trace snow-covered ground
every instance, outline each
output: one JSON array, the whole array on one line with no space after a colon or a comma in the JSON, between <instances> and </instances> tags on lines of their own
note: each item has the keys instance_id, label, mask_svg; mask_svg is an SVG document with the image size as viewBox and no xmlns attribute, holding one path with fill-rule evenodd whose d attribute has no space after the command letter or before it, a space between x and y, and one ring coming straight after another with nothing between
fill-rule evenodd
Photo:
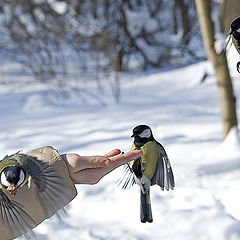
<instances>
[{"instance_id":1,"label":"snow-covered ground","mask_svg":"<svg viewBox=\"0 0 240 240\"><path fill-rule=\"evenodd\" d=\"M217 88L211 66L208 61L169 71L150 71L143 73L122 74L121 79L122 99L120 103L115 103L109 91L105 90L102 97L108 103L105 107L96 103L84 104L78 99L67 102L56 102L49 92L35 87L28 86L19 90L14 90L7 85L1 85L0 94L0 157L21 150L25 151L50 144L62 153L69 152L76 152L83 155L103 154L114 148L119 148L125 152L130 149L132 140L130 136L133 127L139 124L147 124L151 126L156 139L164 145L171 161L175 177L176 187L174 191L162 192L158 186L153 186L151 192L154 223L141 224L139 218L140 211L139 206L140 194L137 185L125 191L115 185L121 174L123 168L119 168L108 175L96 185L77 185L78 195L72 202L69 216L62 223L55 219L47 220L36 228L37 235L39 240L57 240L61 239L76 240L181 240L235 240L240 239L240 147L237 130L233 129L226 140L222 143L222 126ZM239 107L240 75L236 72L234 59L232 71L234 78L234 86L235 92L238 97L237 103ZM201 77L206 69L210 75L205 82L200 83Z\"/></svg>"}]
</instances>

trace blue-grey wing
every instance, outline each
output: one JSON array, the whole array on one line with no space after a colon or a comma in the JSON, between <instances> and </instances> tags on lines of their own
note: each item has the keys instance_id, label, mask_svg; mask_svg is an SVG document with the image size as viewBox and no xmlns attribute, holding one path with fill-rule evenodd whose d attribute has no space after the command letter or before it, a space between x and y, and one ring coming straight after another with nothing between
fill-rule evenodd
<instances>
[{"instance_id":1,"label":"blue-grey wing","mask_svg":"<svg viewBox=\"0 0 240 240\"><path fill-rule=\"evenodd\" d=\"M165 184L164 184L166 189L169 190L169 188L173 190L175 186L174 176L173 173L169 158L168 157L166 152L163 146L159 143L158 142L160 149L160 154L163 161L165 177Z\"/></svg>"},{"instance_id":2,"label":"blue-grey wing","mask_svg":"<svg viewBox=\"0 0 240 240\"><path fill-rule=\"evenodd\" d=\"M158 143L160 155L159 156L157 165L156 170L152 179L151 178L152 185L157 184L161 187L162 190L166 189L167 191L170 189L174 190L175 184L174 177L170 161L164 148L159 142L156 143Z\"/></svg>"},{"instance_id":3,"label":"blue-grey wing","mask_svg":"<svg viewBox=\"0 0 240 240\"><path fill-rule=\"evenodd\" d=\"M23 209L21 205L9 199L7 195L1 190L0 191L0 220L5 227L9 229L9 231L14 234L13 235L17 237L18 236L24 235L28 238L30 238L34 236L34 234L32 230L36 225L34 221Z\"/></svg>"}]
</instances>

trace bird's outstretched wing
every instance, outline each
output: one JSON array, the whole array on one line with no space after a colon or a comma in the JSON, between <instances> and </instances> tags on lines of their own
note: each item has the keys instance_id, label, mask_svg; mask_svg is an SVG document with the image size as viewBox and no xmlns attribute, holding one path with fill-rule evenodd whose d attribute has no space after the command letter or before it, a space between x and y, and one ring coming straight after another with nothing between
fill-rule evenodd
<instances>
[{"instance_id":1,"label":"bird's outstretched wing","mask_svg":"<svg viewBox=\"0 0 240 240\"><path fill-rule=\"evenodd\" d=\"M34 221L23 209L21 205L9 199L5 193L1 190L0 191L0 220L15 236L19 236L24 235L28 239L33 238L35 235L32 230L36 225Z\"/></svg>"},{"instance_id":2,"label":"bird's outstretched wing","mask_svg":"<svg viewBox=\"0 0 240 240\"><path fill-rule=\"evenodd\" d=\"M134 178L133 171L131 168L129 163L127 163L123 166L124 170L123 168L123 174L121 178L117 181L117 185L122 187L122 189L126 189L131 187L132 185L136 183Z\"/></svg>"},{"instance_id":3,"label":"bird's outstretched wing","mask_svg":"<svg viewBox=\"0 0 240 240\"><path fill-rule=\"evenodd\" d=\"M27 158L28 162L26 169L27 172L31 177L38 189L39 198L46 212L49 217L55 214L59 215L59 210L64 211L64 207L69 203L71 199L67 191L66 186L63 180L59 175L54 168L47 163L37 160L36 158L21 154L22 156Z\"/></svg>"},{"instance_id":4,"label":"bird's outstretched wing","mask_svg":"<svg viewBox=\"0 0 240 240\"><path fill-rule=\"evenodd\" d=\"M162 190L166 189L168 192L169 188L173 190L175 186L174 177L171 165L169 159L165 150L163 146L158 142L157 143L159 147L160 154L157 167L154 175L151 181L152 183L152 185L157 184L161 187Z\"/></svg>"}]
</instances>

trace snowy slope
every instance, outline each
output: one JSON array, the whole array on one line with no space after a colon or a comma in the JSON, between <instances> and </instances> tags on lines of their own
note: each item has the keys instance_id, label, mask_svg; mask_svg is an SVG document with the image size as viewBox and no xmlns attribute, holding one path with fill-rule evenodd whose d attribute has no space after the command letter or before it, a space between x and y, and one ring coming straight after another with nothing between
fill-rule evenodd
<instances>
[{"instance_id":1,"label":"snowy slope","mask_svg":"<svg viewBox=\"0 0 240 240\"><path fill-rule=\"evenodd\" d=\"M240 209L239 205L240 177L240 146L236 129L231 132L225 142L222 143L222 125L220 113L217 88L211 67L208 61L170 71L125 74L121 75L122 100L118 105L112 100L111 93L106 90L103 97L109 104L104 107L94 103L84 106L79 102L56 103L46 90L28 87L14 92L8 86L2 85L0 97L0 110L1 114L0 123L0 157L21 150L25 151L45 145L52 145L62 153L67 152L76 152L83 155L103 154L114 148L119 148L123 151L129 151L131 144L131 129L138 124L148 124L152 127L155 138L164 145L171 161L175 176L176 190L169 192L163 192L156 186L152 187L152 205L154 222L150 224L141 224L139 218L139 204L140 194L137 185L125 191L117 187L116 183L122 172L121 168L114 171L103 179L96 186L82 185L77 185L78 195L72 202L69 217L62 222L55 219L47 220L36 228L38 239L43 240L67 239L72 240L156 240L160 239L169 240L233 240L240 239ZM240 89L239 76L236 72L234 59L233 70L235 91L238 95ZM199 82L206 68L210 75L204 83Z\"/></svg>"}]
</instances>

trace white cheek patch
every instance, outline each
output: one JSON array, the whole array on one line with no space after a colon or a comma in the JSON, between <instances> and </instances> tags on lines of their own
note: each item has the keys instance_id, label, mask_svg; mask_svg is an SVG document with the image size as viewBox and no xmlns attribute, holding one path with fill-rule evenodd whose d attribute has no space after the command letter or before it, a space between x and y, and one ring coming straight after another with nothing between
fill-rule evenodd
<instances>
[{"instance_id":1,"label":"white cheek patch","mask_svg":"<svg viewBox=\"0 0 240 240\"><path fill-rule=\"evenodd\" d=\"M17 186L19 186L23 183L25 179L25 175L23 171L21 169L20 174L20 178L18 182Z\"/></svg>"},{"instance_id":2,"label":"white cheek patch","mask_svg":"<svg viewBox=\"0 0 240 240\"><path fill-rule=\"evenodd\" d=\"M10 186L10 184L7 180L4 172L2 172L1 177L1 184L6 187Z\"/></svg>"},{"instance_id":3,"label":"white cheek patch","mask_svg":"<svg viewBox=\"0 0 240 240\"><path fill-rule=\"evenodd\" d=\"M139 137L144 138L150 138L151 134L151 130L149 129L145 129L142 133L138 135Z\"/></svg>"},{"instance_id":4,"label":"white cheek patch","mask_svg":"<svg viewBox=\"0 0 240 240\"><path fill-rule=\"evenodd\" d=\"M240 28L236 30L239 34L240 32Z\"/></svg>"}]
</instances>

